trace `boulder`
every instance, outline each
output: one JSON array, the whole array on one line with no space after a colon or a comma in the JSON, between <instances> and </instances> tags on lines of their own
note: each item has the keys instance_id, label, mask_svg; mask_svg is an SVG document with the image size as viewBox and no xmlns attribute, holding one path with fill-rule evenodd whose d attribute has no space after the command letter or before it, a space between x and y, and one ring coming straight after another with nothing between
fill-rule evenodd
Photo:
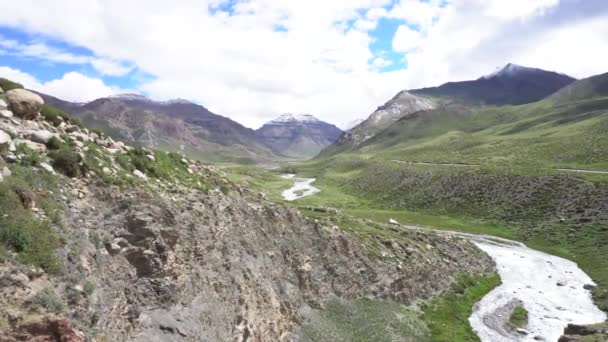
<instances>
[{"instance_id":1,"label":"boulder","mask_svg":"<svg viewBox=\"0 0 608 342\"><path fill-rule=\"evenodd\" d=\"M36 152L43 152L47 149L45 145L28 140L22 139L15 139L14 142L16 146L18 146L24 143L27 147Z\"/></svg>"},{"instance_id":2,"label":"boulder","mask_svg":"<svg viewBox=\"0 0 608 342\"><path fill-rule=\"evenodd\" d=\"M136 170L133 171L133 175L141 179L146 180L147 180L147 176L141 172L142 171L136 169Z\"/></svg>"},{"instance_id":3,"label":"boulder","mask_svg":"<svg viewBox=\"0 0 608 342\"><path fill-rule=\"evenodd\" d=\"M80 128L78 126L74 125L70 125L66 127L65 130L67 133L80 132Z\"/></svg>"},{"instance_id":4,"label":"boulder","mask_svg":"<svg viewBox=\"0 0 608 342\"><path fill-rule=\"evenodd\" d=\"M14 114L25 119L35 119L42 108L44 101L40 96L34 93L24 89L14 89L6 92L6 97Z\"/></svg>"},{"instance_id":5,"label":"boulder","mask_svg":"<svg viewBox=\"0 0 608 342\"><path fill-rule=\"evenodd\" d=\"M395 225L399 225L398 221L395 220L391 218L389 219L389 223Z\"/></svg>"},{"instance_id":6,"label":"boulder","mask_svg":"<svg viewBox=\"0 0 608 342\"><path fill-rule=\"evenodd\" d=\"M5 166L6 167L3 167L1 171L0 172L0 173L4 178L9 177L13 174L12 173L9 168Z\"/></svg>"},{"instance_id":7,"label":"boulder","mask_svg":"<svg viewBox=\"0 0 608 342\"><path fill-rule=\"evenodd\" d=\"M32 133L29 138L33 141L39 143L47 145L51 139L57 135L47 130L39 130Z\"/></svg>"},{"instance_id":8,"label":"boulder","mask_svg":"<svg viewBox=\"0 0 608 342\"><path fill-rule=\"evenodd\" d=\"M3 94L4 92L4 91L0 86L0 94Z\"/></svg>"},{"instance_id":9,"label":"boulder","mask_svg":"<svg viewBox=\"0 0 608 342\"><path fill-rule=\"evenodd\" d=\"M40 162L40 167L46 171L52 174L55 174L55 172L52 166L47 163L43 162L41 164Z\"/></svg>"},{"instance_id":10,"label":"boulder","mask_svg":"<svg viewBox=\"0 0 608 342\"><path fill-rule=\"evenodd\" d=\"M2 116L4 118L11 118L13 117L13 113L9 110L5 109L0 109L0 116Z\"/></svg>"},{"instance_id":11,"label":"boulder","mask_svg":"<svg viewBox=\"0 0 608 342\"><path fill-rule=\"evenodd\" d=\"M8 108L8 104L2 99L0 97L0 109L6 109Z\"/></svg>"},{"instance_id":12,"label":"boulder","mask_svg":"<svg viewBox=\"0 0 608 342\"><path fill-rule=\"evenodd\" d=\"M0 146L4 146L8 147L8 146L12 141L11 136L5 132L1 130L0 131Z\"/></svg>"}]
</instances>

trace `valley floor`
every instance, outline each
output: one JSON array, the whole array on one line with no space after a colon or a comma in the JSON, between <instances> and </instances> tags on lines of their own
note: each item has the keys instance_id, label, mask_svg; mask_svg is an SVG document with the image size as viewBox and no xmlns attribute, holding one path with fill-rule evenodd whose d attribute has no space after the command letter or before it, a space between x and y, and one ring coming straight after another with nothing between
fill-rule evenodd
<instances>
[{"instance_id":1,"label":"valley floor","mask_svg":"<svg viewBox=\"0 0 608 342\"><path fill-rule=\"evenodd\" d=\"M392 219L404 224L479 234L487 234L509 239L522 240L532 247L574 261L600 285L594 290L594 299L601 308L606 310L605 287L608 283L608 259L604 258L604 251L595 247L583 236L574 241L570 240L557 243L553 240L544 238L545 234L528 234L528 227L516 222L508 222L481 217L465 211L458 214L448 210L428 210L397 208L393 205L386 205L387 195L383 199L381 193L374 196L365 196L354 190L353 182L360 182L362 174L369 171L357 165L360 161L352 161L353 165L342 168L336 164L329 166L311 162L290 167L290 172L297 171L299 176L318 178L314 185L322 190L313 196L301 198L290 204L298 207L305 215L332 220L339 220L340 215L387 224ZM249 179L258 181L257 185L260 190L268 189L267 193L275 201L283 202L279 189L287 189L290 184L279 178L279 174L286 170L277 170L270 172L259 170L259 174ZM564 313L561 328L568 321L582 324L597 322L605 318L604 314L597 309L584 320L584 316L570 317ZM437 336L450 336L449 332L459 328L454 327L454 321L459 321L453 317L445 319L440 326L427 321L428 326L434 327ZM578 275L569 279L578 279L575 284L568 284L565 290L580 291L579 296L588 296L588 291L582 289L583 282L592 282L581 270ZM471 332L468 322L459 322L465 325L468 332L461 336L443 339L437 338L432 341L469 341ZM421 168L454 166L459 168L463 166L467 168L475 166L462 164L436 165L426 163L415 165L408 163L408 167ZM462 298L448 296L443 299L449 302L448 307L460 307L455 303ZM588 177L601 177L603 173L590 170ZM498 284L495 284L484 291L471 305L481 298ZM564 309L565 303L554 302L553 309ZM532 331L539 331L537 320L529 325ZM551 290L557 287L555 279L550 279ZM585 170L576 170L582 177ZM575 170L565 169L556 171L569 172ZM484 341L493 338L485 335ZM258 182L263 173L264 181ZM564 264L573 265L564 259ZM531 334L528 338L533 338L537 334ZM555 337L555 330L549 338ZM538 291L546 291L548 286ZM362 233L354 231L354 235ZM561 260L561 258L547 256Z\"/></svg>"}]
</instances>

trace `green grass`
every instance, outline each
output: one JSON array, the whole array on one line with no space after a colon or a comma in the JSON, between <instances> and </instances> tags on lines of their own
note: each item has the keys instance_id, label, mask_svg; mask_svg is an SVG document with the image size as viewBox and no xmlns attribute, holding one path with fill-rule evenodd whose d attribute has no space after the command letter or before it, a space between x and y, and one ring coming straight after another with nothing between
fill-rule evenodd
<instances>
[{"instance_id":1,"label":"green grass","mask_svg":"<svg viewBox=\"0 0 608 342\"><path fill-rule=\"evenodd\" d=\"M514 309L514 310L509 319L509 321L511 325L517 328L521 328L525 327L528 323L528 312L523 306L519 306Z\"/></svg>"},{"instance_id":2,"label":"green grass","mask_svg":"<svg viewBox=\"0 0 608 342\"><path fill-rule=\"evenodd\" d=\"M57 188L56 180L49 173L37 173L28 168L15 166L11 169L13 175L0 184L0 243L7 249L17 253L17 260L23 263L41 267L51 274L60 271L60 264L55 254L55 249L60 247L60 240L52 225L60 223L55 200L50 192ZM35 195L36 205L47 213L48 220L40 220L34 216L32 212L24 207L18 195L13 190L13 186L21 186Z\"/></svg>"},{"instance_id":3,"label":"green grass","mask_svg":"<svg viewBox=\"0 0 608 342\"><path fill-rule=\"evenodd\" d=\"M22 84L15 82L12 81L5 78L0 78L0 88L6 92L13 89L20 89L24 88Z\"/></svg>"},{"instance_id":4,"label":"green grass","mask_svg":"<svg viewBox=\"0 0 608 342\"><path fill-rule=\"evenodd\" d=\"M428 330L420 317L420 313L406 306L397 303L377 300L359 299L351 302L338 299L333 299L326 304L324 310L315 310L306 316L304 324L299 333L301 341L330 342L338 341L351 342L376 342L409 341L414 342L428 340Z\"/></svg>"},{"instance_id":5,"label":"green grass","mask_svg":"<svg viewBox=\"0 0 608 342\"><path fill-rule=\"evenodd\" d=\"M469 324L468 319L472 313L472 306L477 302L495 287L500 285L500 279L498 275L494 274L495 275L478 277L463 275L455 285L453 290L448 294L432 300L423 307L424 313L423 317L430 330L430 341L437 342L468 342L479 341L479 339L473 331Z\"/></svg>"}]
</instances>

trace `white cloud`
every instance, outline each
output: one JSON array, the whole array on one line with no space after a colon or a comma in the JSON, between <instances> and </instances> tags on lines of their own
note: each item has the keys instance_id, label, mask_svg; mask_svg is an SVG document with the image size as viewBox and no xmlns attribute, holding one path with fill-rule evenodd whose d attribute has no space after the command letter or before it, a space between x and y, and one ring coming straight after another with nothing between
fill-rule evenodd
<instances>
[{"instance_id":1,"label":"white cloud","mask_svg":"<svg viewBox=\"0 0 608 342\"><path fill-rule=\"evenodd\" d=\"M98 98L105 97L116 94L135 92L132 90L119 88L106 85L102 80L95 78L91 78L77 72L71 72L67 73L61 78L45 82L41 82L33 76L25 72L5 66L0 66L0 76L23 84L26 88L34 90L63 99L68 101L81 102L91 101Z\"/></svg>"},{"instance_id":2,"label":"white cloud","mask_svg":"<svg viewBox=\"0 0 608 342\"><path fill-rule=\"evenodd\" d=\"M457 0L443 1L400 0L388 11L391 0L238 0L232 13L218 10L236 2L221 0L183 0L178 3L156 0L103 0L56 0L51 2L0 0L0 24L48 36L90 49L100 59L90 62L105 73L118 75L132 70L123 63L137 67L137 72L154 76L141 79L140 90L158 99L181 97L202 103L211 110L251 126L257 126L281 112L307 112L331 122L343 122L369 113L401 89L433 85L448 81L475 78L509 62L557 70L579 77L604 72L607 42L608 8L603 0ZM403 21L392 41L394 50L407 59L408 70L382 72L379 66L388 62L386 56L369 49L373 40L372 31L384 17ZM68 10L78 16L57 17L48 14Z\"/></svg>"},{"instance_id":3,"label":"white cloud","mask_svg":"<svg viewBox=\"0 0 608 342\"><path fill-rule=\"evenodd\" d=\"M395 34L392 45L394 50L398 52L409 52L419 47L422 41L422 37L420 32L412 29L405 25L400 25Z\"/></svg>"},{"instance_id":4,"label":"white cloud","mask_svg":"<svg viewBox=\"0 0 608 342\"><path fill-rule=\"evenodd\" d=\"M121 76L126 74L134 68L130 66L127 66L123 63L115 60L71 53L48 45L44 43L38 42L23 44L15 40L5 39L0 36L0 47L6 48L5 54L18 55L16 56L30 57L56 63L73 64L89 64L103 75L117 76Z\"/></svg>"}]
</instances>

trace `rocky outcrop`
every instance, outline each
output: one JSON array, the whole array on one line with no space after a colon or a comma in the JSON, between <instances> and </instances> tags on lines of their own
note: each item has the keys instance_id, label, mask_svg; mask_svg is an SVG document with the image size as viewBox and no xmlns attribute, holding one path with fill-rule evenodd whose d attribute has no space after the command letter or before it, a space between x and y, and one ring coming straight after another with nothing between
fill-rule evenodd
<instances>
[{"instance_id":1,"label":"rocky outcrop","mask_svg":"<svg viewBox=\"0 0 608 342\"><path fill-rule=\"evenodd\" d=\"M14 89L6 92L6 97L10 105L12 112L16 115L25 119L34 119L38 114L42 108L44 101L40 96L27 90L23 89Z\"/></svg>"},{"instance_id":2,"label":"rocky outcrop","mask_svg":"<svg viewBox=\"0 0 608 342\"><path fill-rule=\"evenodd\" d=\"M608 323L601 323L603 324L587 325L582 325L570 324L565 328L564 333L557 342L566 342L599 341L608 341Z\"/></svg>"}]
</instances>

